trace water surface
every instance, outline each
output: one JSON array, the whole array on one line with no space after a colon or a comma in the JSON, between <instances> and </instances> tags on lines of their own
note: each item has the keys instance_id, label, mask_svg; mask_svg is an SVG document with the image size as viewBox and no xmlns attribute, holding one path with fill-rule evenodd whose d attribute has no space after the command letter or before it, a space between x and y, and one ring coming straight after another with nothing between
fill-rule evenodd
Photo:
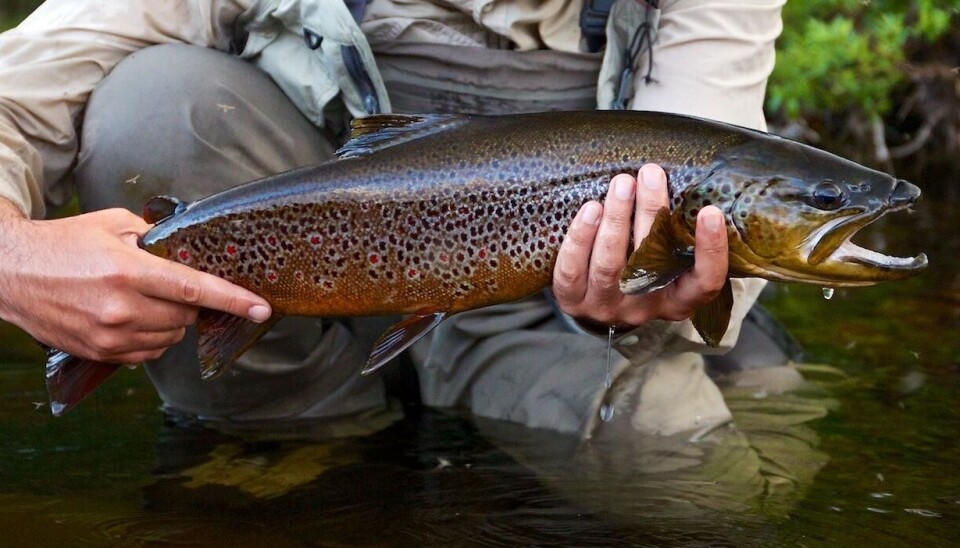
<instances>
[{"instance_id":1,"label":"water surface","mask_svg":"<svg viewBox=\"0 0 960 548\"><path fill-rule=\"evenodd\" d=\"M960 426L960 237L952 224L960 207L933 194L911 215L895 217L863 237L864 244L896 254L924 250L930 255L931 271L915 279L868 288L840 290L828 301L812 286L777 286L765 301L806 347L806 365L799 367L810 382L800 391L782 395L727 389L736 426L709 433L701 440L605 436L583 443L568 437L432 410L408 410L404 419L372 434L350 436L376 416L325 428L342 436L311 441L274 441L232 437L196 427L165 424L157 397L140 371L129 371L112 379L85 403L59 420L48 416L39 349L9 327L0 334L0 454L0 525L10 543L75 544L234 543L288 545L476 544L807 545L895 544L952 545L960 536L960 444L955 443Z\"/></svg>"}]
</instances>

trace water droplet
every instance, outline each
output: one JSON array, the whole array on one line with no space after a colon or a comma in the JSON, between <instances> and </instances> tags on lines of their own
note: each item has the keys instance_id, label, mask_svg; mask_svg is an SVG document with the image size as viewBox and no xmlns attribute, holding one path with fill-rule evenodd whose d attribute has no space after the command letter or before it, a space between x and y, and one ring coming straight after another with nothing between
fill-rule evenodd
<instances>
[{"instance_id":1,"label":"water droplet","mask_svg":"<svg viewBox=\"0 0 960 548\"><path fill-rule=\"evenodd\" d=\"M614 405L606 403L601 405L600 412L600 417L603 422L610 422L614 415Z\"/></svg>"},{"instance_id":2,"label":"water droplet","mask_svg":"<svg viewBox=\"0 0 960 548\"><path fill-rule=\"evenodd\" d=\"M605 388L608 389L612 386L611 357L612 347L612 340L615 330L615 326L609 326L608 333L606 360L606 374L604 384Z\"/></svg>"},{"instance_id":3,"label":"water droplet","mask_svg":"<svg viewBox=\"0 0 960 548\"><path fill-rule=\"evenodd\" d=\"M826 287L822 287L822 292L824 299L829 300L833 297L835 290L834 288Z\"/></svg>"}]
</instances>

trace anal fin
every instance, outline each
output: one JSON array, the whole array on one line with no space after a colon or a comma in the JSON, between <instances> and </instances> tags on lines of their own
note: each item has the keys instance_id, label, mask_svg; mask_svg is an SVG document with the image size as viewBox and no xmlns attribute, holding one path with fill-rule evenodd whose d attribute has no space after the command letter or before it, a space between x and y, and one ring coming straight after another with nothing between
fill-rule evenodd
<instances>
[{"instance_id":1,"label":"anal fin","mask_svg":"<svg viewBox=\"0 0 960 548\"><path fill-rule=\"evenodd\" d=\"M728 278L719 295L712 301L706 305L699 308L695 311L691 319L694 326L709 347L718 347L729 325L733 304L732 281Z\"/></svg>"},{"instance_id":2,"label":"anal fin","mask_svg":"<svg viewBox=\"0 0 960 548\"><path fill-rule=\"evenodd\" d=\"M201 378L205 380L215 378L227 371L233 363L275 325L283 316L276 314L266 321L259 324L238 316L210 309L202 309L198 315L197 326L199 336L198 353L201 366Z\"/></svg>"},{"instance_id":3,"label":"anal fin","mask_svg":"<svg viewBox=\"0 0 960 548\"><path fill-rule=\"evenodd\" d=\"M645 237L636 251L631 255L621 276L620 289L624 294L645 294L662 288L693 267L694 263L693 253L672 233L670 226L670 210L663 206L658 212L651 227L650 233Z\"/></svg>"},{"instance_id":4,"label":"anal fin","mask_svg":"<svg viewBox=\"0 0 960 548\"><path fill-rule=\"evenodd\" d=\"M444 311L431 314L416 314L393 325L378 338L374 345L373 349L361 374L367 374L372 373L391 360L428 333L443 321L447 317Z\"/></svg>"}]
</instances>

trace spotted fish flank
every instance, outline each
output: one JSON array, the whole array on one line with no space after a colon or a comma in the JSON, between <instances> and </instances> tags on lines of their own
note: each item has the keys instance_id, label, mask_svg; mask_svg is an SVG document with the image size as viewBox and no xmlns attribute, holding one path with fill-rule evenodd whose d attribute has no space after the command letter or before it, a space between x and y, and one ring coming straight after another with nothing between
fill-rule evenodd
<instances>
[{"instance_id":1,"label":"spotted fish flank","mask_svg":"<svg viewBox=\"0 0 960 548\"><path fill-rule=\"evenodd\" d=\"M845 260L828 255L843 246L832 227L846 225L835 216L818 217L796 202L827 179L874 186L858 198L874 198L858 228L886 211L890 177L805 146L759 132L694 118L666 114L621 111L546 113L501 117L436 115L371 117L354 122L354 139L341 150L339 160L271 176L186 205L164 196L149 201L144 216L158 224L142 238L141 246L151 253L224 278L264 296L274 309L273 323L283 314L331 317L412 314L381 337L365 369L377 368L456 312L521 299L548 286L558 249L579 207L588 200L602 200L612 177L655 161L668 173L673 214L659 215L655 230L631 259L625 291L646 291L689 268L688 253L697 211L713 203L725 212L731 247L731 275L757 275L781 280L808 267L843 286L901 277L920 266L903 262L886 269L874 256L859 254L858 262L873 262L872 268L838 269ZM270 327L212 311L201 311L198 324L204 378L219 375ZM90 375L90 369L114 367L60 356L48 363L48 390L62 413L103 380L102 370ZM787 256L798 247L792 236L811 236L838 244L819 247L790 264L771 252L781 242ZM709 332L726 330L724 316L711 314L695 320ZM777 208L803 215L776 217ZM823 264L808 265L807 257L819 258ZM898 207L915 198L898 197Z\"/></svg>"}]
</instances>

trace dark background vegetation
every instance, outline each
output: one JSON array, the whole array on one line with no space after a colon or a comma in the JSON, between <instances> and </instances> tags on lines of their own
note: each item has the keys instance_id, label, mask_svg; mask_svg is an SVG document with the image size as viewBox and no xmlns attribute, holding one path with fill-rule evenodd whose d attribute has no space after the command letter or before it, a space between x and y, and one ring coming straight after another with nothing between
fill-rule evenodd
<instances>
[{"instance_id":1,"label":"dark background vegetation","mask_svg":"<svg viewBox=\"0 0 960 548\"><path fill-rule=\"evenodd\" d=\"M768 88L767 113L774 131L833 151L881 169L925 182L924 190L959 199L958 182L946 175L960 173L960 19L960 0L792 0L784 7L784 31L777 45L778 60Z\"/></svg>"}]
</instances>

